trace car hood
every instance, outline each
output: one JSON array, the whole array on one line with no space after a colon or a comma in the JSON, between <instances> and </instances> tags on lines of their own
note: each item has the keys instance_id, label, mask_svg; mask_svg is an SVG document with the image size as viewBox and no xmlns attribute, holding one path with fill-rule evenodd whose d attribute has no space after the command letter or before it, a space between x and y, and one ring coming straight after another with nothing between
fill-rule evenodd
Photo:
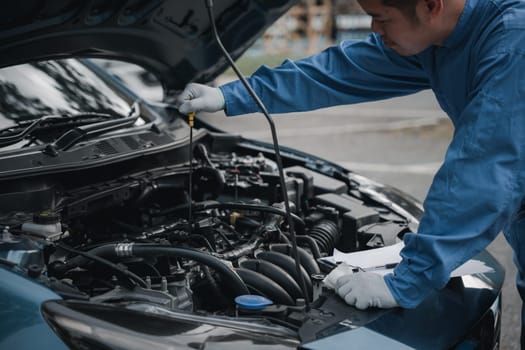
<instances>
[{"instance_id":1,"label":"car hood","mask_svg":"<svg viewBox=\"0 0 525 350\"><path fill-rule=\"evenodd\" d=\"M45 1L8 2L3 5L4 9L0 15L0 67L48 59L71 57L90 57L118 59L138 64L157 75L167 90L180 90L190 81L209 82L227 68L227 64L213 38L204 0L189 1L157 0L115 0L73 1L69 0ZM215 0L213 10L218 29L225 46L234 58L239 57L265 29L287 10L296 1L290 0Z\"/></svg>"}]
</instances>

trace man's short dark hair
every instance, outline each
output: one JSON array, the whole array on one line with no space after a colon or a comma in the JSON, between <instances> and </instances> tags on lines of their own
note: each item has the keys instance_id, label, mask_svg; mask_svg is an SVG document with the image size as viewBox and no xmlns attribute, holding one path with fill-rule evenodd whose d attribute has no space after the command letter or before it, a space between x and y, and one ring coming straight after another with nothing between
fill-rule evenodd
<instances>
[{"instance_id":1,"label":"man's short dark hair","mask_svg":"<svg viewBox=\"0 0 525 350\"><path fill-rule=\"evenodd\" d=\"M416 5L418 1L419 0L382 0L383 4L383 5L397 8L403 12L408 18L415 19L416 17Z\"/></svg>"}]
</instances>

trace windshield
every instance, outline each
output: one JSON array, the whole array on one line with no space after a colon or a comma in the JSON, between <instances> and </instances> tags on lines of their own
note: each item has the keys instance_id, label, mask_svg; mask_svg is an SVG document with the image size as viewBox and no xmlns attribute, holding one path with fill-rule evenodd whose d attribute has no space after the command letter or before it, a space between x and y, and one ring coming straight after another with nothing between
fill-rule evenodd
<instances>
[{"instance_id":1,"label":"windshield","mask_svg":"<svg viewBox=\"0 0 525 350\"><path fill-rule=\"evenodd\" d=\"M33 119L46 115L87 113L92 112L116 115L126 115L129 111L129 103L122 98L109 86L93 72L80 62L74 59L47 61L4 68L0 70L0 128L16 125L17 121Z\"/></svg>"}]
</instances>

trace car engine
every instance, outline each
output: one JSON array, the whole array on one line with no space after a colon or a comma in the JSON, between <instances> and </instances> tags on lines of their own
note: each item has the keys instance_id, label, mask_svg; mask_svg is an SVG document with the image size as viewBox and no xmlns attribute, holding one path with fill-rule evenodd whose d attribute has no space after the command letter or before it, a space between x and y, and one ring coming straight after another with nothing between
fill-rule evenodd
<instances>
[{"instance_id":1,"label":"car engine","mask_svg":"<svg viewBox=\"0 0 525 350\"><path fill-rule=\"evenodd\" d=\"M305 296L314 306L323 300L322 278L334 267L322 257L332 256L334 249L347 252L377 248L398 242L409 229L409 221L389 208L359 191L348 176L328 176L310 166L288 163L285 169L287 189L292 208L302 275L308 295L303 295L299 275L292 256L276 163L263 153L210 152L206 143L198 143L194 149L193 171L190 182L188 162L144 170L98 182L96 174L88 174L67 185L52 178L30 190L22 192L4 190L0 199L12 201L2 209L0 253L1 261L14 263L30 277L46 285L64 299L123 305L145 303L165 309L207 315L220 315L236 317L253 315L252 310L245 310L234 302L235 296L253 294L265 297L274 304L256 314L293 327L300 327L306 320L295 315L305 304ZM32 211L7 211L18 206L33 207Z\"/></svg>"}]
</instances>

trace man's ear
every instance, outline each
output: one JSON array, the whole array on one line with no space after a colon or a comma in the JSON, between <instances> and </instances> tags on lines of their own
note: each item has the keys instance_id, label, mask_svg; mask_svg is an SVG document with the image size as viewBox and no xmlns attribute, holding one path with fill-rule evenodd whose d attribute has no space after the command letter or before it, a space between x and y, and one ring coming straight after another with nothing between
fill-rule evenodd
<instances>
[{"instance_id":1,"label":"man's ear","mask_svg":"<svg viewBox=\"0 0 525 350\"><path fill-rule=\"evenodd\" d=\"M434 22L434 20L439 18L443 11L443 5L444 7L443 0L418 0L416 11L419 19L425 23L429 23Z\"/></svg>"},{"instance_id":2,"label":"man's ear","mask_svg":"<svg viewBox=\"0 0 525 350\"><path fill-rule=\"evenodd\" d=\"M424 7L425 12L432 17L433 17L438 14L440 14L443 10L443 1L445 0L422 0Z\"/></svg>"}]
</instances>

